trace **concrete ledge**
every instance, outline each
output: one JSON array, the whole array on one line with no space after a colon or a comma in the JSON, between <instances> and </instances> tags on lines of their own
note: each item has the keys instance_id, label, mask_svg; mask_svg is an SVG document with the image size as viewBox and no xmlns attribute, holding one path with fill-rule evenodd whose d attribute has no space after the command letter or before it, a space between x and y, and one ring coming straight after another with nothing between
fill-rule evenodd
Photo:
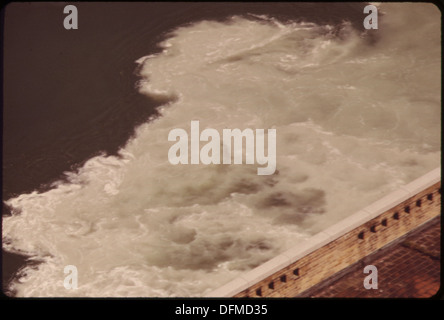
<instances>
[{"instance_id":1,"label":"concrete ledge","mask_svg":"<svg viewBox=\"0 0 444 320\"><path fill-rule=\"evenodd\" d=\"M333 240L360 226L365 223L369 220L369 212L365 210L360 210L354 214L327 228L324 232L330 235L331 240Z\"/></svg>"},{"instance_id":2,"label":"concrete ledge","mask_svg":"<svg viewBox=\"0 0 444 320\"><path fill-rule=\"evenodd\" d=\"M213 291L206 295L204 296L209 297L231 297L238 293L239 292L249 287L249 282L246 280L241 276L240 276L231 281L219 288Z\"/></svg>"},{"instance_id":3,"label":"concrete ledge","mask_svg":"<svg viewBox=\"0 0 444 320\"><path fill-rule=\"evenodd\" d=\"M289 249L281 254L287 256L291 263L314 251L319 248L328 243L333 239L332 235L326 232L321 232L317 234Z\"/></svg>"},{"instance_id":4,"label":"concrete ledge","mask_svg":"<svg viewBox=\"0 0 444 320\"><path fill-rule=\"evenodd\" d=\"M413 196L425 189L440 181L441 181L441 168L437 168L433 170L417 179L403 187L401 188L403 189L409 192L410 192L411 196Z\"/></svg>"},{"instance_id":5,"label":"concrete ledge","mask_svg":"<svg viewBox=\"0 0 444 320\"><path fill-rule=\"evenodd\" d=\"M243 275L242 278L248 281L249 285L252 285L262 280L266 277L271 275L285 267L292 262L290 260L286 255L281 254L257 267Z\"/></svg>"},{"instance_id":6,"label":"concrete ledge","mask_svg":"<svg viewBox=\"0 0 444 320\"><path fill-rule=\"evenodd\" d=\"M369 219L375 218L384 212L394 207L400 203L408 199L414 195L407 191L403 188L401 188L368 206L363 209L367 214Z\"/></svg>"},{"instance_id":7,"label":"concrete ledge","mask_svg":"<svg viewBox=\"0 0 444 320\"><path fill-rule=\"evenodd\" d=\"M346 267L347 263L352 263L371 253L397 238L407 233L411 229L440 214L440 210L436 210L437 200L430 200L433 206L428 214L424 214L424 208L417 208L419 216L415 218L411 215L405 215L409 220L404 220L403 224L395 224L391 222L388 226L387 220L392 217L392 209L409 205L412 201L417 203L415 197L425 196L421 193L434 191L427 191L432 188L439 188L439 206L440 204L440 189L441 171L439 167L384 197L370 205L272 259L206 295L208 297L220 297L249 296L252 291L254 296L280 296L291 293L294 297L294 293L306 289L322 280L322 276L327 277L334 271L339 271ZM335 250L339 253L344 254L345 248L350 251L348 255L338 259L342 260L337 263L332 262L330 270L326 271L321 268L320 261L324 255L328 261L335 259ZM278 281L289 269L298 270L291 279L285 276L285 281ZM306 274L312 272L317 274L303 277L299 275L299 268L294 267L298 262ZM367 230L371 226L370 238L369 242L364 241L364 232L357 229ZM380 219L385 220L379 240L377 237L376 226L380 229ZM268 285L271 289L261 290L261 282ZM275 288L274 282L279 283L279 288ZM399 220L399 216L396 216L395 221ZM362 240L357 240L356 235ZM294 281L293 285L289 284Z\"/></svg>"}]
</instances>

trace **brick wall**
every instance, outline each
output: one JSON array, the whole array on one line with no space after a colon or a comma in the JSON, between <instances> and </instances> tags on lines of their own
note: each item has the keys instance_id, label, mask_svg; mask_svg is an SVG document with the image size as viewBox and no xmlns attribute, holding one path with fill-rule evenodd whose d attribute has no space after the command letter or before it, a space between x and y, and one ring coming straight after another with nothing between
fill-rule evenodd
<instances>
[{"instance_id":1,"label":"brick wall","mask_svg":"<svg viewBox=\"0 0 444 320\"><path fill-rule=\"evenodd\" d=\"M300 244L253 270L247 273L209 294L208 296L263 297L293 297L379 249L440 214L441 194L440 169L437 169L389 195L309 239L306 243Z\"/></svg>"}]
</instances>

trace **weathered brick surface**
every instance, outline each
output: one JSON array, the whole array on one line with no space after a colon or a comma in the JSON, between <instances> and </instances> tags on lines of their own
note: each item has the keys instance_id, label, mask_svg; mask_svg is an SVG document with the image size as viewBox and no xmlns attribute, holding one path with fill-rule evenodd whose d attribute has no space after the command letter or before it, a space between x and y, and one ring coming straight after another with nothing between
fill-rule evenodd
<instances>
[{"instance_id":1,"label":"weathered brick surface","mask_svg":"<svg viewBox=\"0 0 444 320\"><path fill-rule=\"evenodd\" d=\"M351 297L404 298L427 298L436 294L440 286L440 235L441 223L438 216L420 230L411 232L406 239L386 247L380 252L370 255L349 268L347 272L339 278L325 285L319 284L317 289L310 289L298 296L305 297L340 297L347 298ZM378 271L378 289L364 289L363 280L367 275L363 273L363 268L370 264L376 266Z\"/></svg>"},{"instance_id":2,"label":"weathered brick surface","mask_svg":"<svg viewBox=\"0 0 444 320\"><path fill-rule=\"evenodd\" d=\"M235 297L294 297L322 281L328 278L416 228L436 216L440 215L441 191L441 183L439 182L370 220L366 223L350 231L322 247L292 263L288 266L278 271L235 295Z\"/></svg>"}]
</instances>

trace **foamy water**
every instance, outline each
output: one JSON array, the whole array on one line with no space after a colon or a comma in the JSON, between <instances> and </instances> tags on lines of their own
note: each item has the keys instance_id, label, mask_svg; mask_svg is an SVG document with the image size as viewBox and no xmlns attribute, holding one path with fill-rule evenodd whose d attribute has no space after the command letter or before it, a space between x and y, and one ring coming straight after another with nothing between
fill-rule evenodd
<instances>
[{"instance_id":1,"label":"foamy water","mask_svg":"<svg viewBox=\"0 0 444 320\"><path fill-rule=\"evenodd\" d=\"M42 193L23 194L6 202L15 211L13 216L3 218L3 245L6 250L25 253L41 263L25 269L11 287L21 296L201 296L360 209L400 186L440 165L440 115L441 110L440 11L431 4L397 4L383 4L380 8L385 14L379 21L376 42L345 24L340 28L304 23L283 23L268 17L233 17L228 23L204 21L176 29L161 44L163 52L138 59L141 80L137 87L141 93L168 103L160 107L160 116L137 128L136 134L120 152L120 156L96 156L76 172L67 172L69 182L55 183L52 190ZM214 128L220 132L225 128L277 129L277 174L270 176L257 176L257 165L171 165L168 160L168 134L171 129L182 128L190 132L190 120L199 120L201 129ZM65 265L76 265L79 277L77 290L66 290L63 285Z\"/></svg>"}]
</instances>

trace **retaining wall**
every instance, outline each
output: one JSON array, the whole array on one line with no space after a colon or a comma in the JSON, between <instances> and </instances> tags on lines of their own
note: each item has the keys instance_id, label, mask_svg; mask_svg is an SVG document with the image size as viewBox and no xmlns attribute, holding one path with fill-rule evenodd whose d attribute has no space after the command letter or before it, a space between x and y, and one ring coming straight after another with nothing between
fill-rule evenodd
<instances>
[{"instance_id":1,"label":"retaining wall","mask_svg":"<svg viewBox=\"0 0 444 320\"><path fill-rule=\"evenodd\" d=\"M440 214L441 204L441 172L439 167L425 175L321 232L254 269L246 273L207 295L211 297L293 297L324 280L402 236Z\"/></svg>"}]
</instances>

